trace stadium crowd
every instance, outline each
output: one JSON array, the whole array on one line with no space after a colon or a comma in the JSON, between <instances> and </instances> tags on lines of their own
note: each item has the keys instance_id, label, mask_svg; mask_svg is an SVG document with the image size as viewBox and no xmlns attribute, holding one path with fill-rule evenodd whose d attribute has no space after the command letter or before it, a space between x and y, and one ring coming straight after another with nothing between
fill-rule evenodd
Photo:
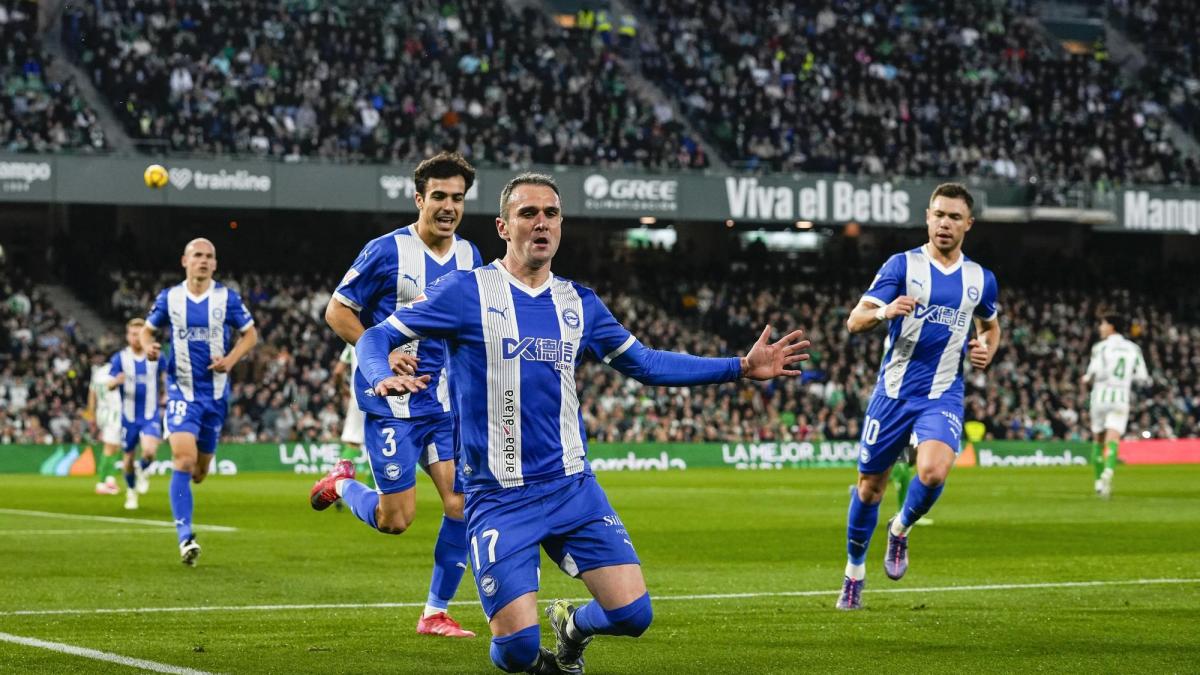
<instances>
[{"instance_id":1,"label":"stadium crowd","mask_svg":"<svg viewBox=\"0 0 1200 675\"><path fill-rule=\"evenodd\" d=\"M708 163L702 149L683 133L669 106L651 104L632 93L618 71L616 53L599 36L561 29L534 7L516 13L505 3L465 0L452 4L426 0L398 3L375 0L319 3L267 0L227 3L197 1L102 0L70 4L63 17L63 39L109 99L133 138L156 142L160 150L263 156L294 160L304 157L361 161L418 161L444 148L456 149L475 162L509 166L547 164L701 167Z\"/></svg>"},{"instance_id":2,"label":"stadium crowd","mask_svg":"<svg viewBox=\"0 0 1200 675\"><path fill-rule=\"evenodd\" d=\"M1200 132L1200 42L1195 37L1200 34L1200 6L1189 0L1108 0L1109 18L1124 29L1128 35L1138 41L1150 61L1141 73L1155 94L1155 99L1165 105L1177 122L1194 135Z\"/></svg>"},{"instance_id":3,"label":"stadium crowd","mask_svg":"<svg viewBox=\"0 0 1200 675\"><path fill-rule=\"evenodd\" d=\"M0 0L0 151L46 153L67 150L99 150L106 146L104 135L95 113L86 103L73 82L55 80L47 71L51 61L44 51L37 30L38 3L32 0Z\"/></svg>"},{"instance_id":4,"label":"stadium crowd","mask_svg":"<svg viewBox=\"0 0 1200 675\"><path fill-rule=\"evenodd\" d=\"M88 427L83 417L93 356L99 352L80 334L73 320L60 314L33 285L21 270L11 269L0 261L0 407L0 444L43 443L84 438Z\"/></svg>"},{"instance_id":5,"label":"stadium crowd","mask_svg":"<svg viewBox=\"0 0 1200 675\"><path fill-rule=\"evenodd\" d=\"M866 403L874 386L883 340L882 331L852 336L843 327L848 311L856 302L871 271L816 277L781 259L765 267L736 263L722 279L672 264L669 253L654 249L622 254L619 277L592 270L590 281L619 319L649 346L707 355L726 355L744 351L764 325L805 327L814 344L803 377L764 384L744 381L715 387L649 388L590 361L580 366L580 396L589 436L594 441L716 441L857 439ZM1142 345L1154 384L1136 392L1128 434L1163 438L1200 435L1200 327L1154 293L1127 290L1108 293L1031 282L1027 285L1001 285L1004 345L987 373L967 371L966 418L982 421L991 437L1014 439L1079 439L1088 437L1088 390L1079 384L1096 334L1095 312L1102 306L1128 312L1131 338ZM342 346L323 323L330 285L311 275L259 274L221 279L242 292L262 335L260 346L238 367L225 438L230 441L331 440L339 436L347 389L330 377ZM83 430L74 421L87 396L85 386L66 392L51 387L54 371L87 360L87 348L77 344L69 324L31 297L6 290L6 333L17 336L20 326L43 327L10 340L9 361L1 370L11 400L13 374L23 374L27 392L26 427L49 428L55 437ZM110 315L114 320L143 315L158 289L177 281L177 274L125 273L111 276ZM13 318L13 304L31 306L24 321ZM32 339L42 340L51 347L35 351L29 346ZM58 411L67 422L53 420Z\"/></svg>"},{"instance_id":6,"label":"stadium crowd","mask_svg":"<svg viewBox=\"0 0 1200 675\"><path fill-rule=\"evenodd\" d=\"M991 177L1030 183L1042 201L1062 200L1062 187L1078 183L1099 187L1126 182L1200 184L1200 165L1194 157L1183 157L1163 135L1163 107L1134 84L1122 82L1117 67L1100 52L1072 55L1043 36L1026 3L973 0L966 2L876 3L857 0L829 3L708 3L689 0L639 0L638 5L658 35L658 50L647 47L641 61L644 73L672 88L709 137L718 143L729 159L755 169L883 175ZM1177 43L1195 46L1194 31L1176 26L1183 34ZM1163 11L1161 21L1174 23L1174 15ZM1038 189L1044 183L1059 189Z\"/></svg>"}]
</instances>

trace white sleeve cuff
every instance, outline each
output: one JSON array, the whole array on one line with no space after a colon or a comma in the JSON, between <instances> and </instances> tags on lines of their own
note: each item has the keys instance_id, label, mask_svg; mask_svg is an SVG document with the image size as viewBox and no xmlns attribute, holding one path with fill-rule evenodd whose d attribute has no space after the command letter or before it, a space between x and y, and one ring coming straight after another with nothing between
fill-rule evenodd
<instances>
[{"instance_id":1,"label":"white sleeve cuff","mask_svg":"<svg viewBox=\"0 0 1200 675\"><path fill-rule=\"evenodd\" d=\"M886 307L889 303L882 300L878 298L868 295L863 295L859 302L867 302L875 305L881 307Z\"/></svg>"},{"instance_id":2,"label":"white sleeve cuff","mask_svg":"<svg viewBox=\"0 0 1200 675\"><path fill-rule=\"evenodd\" d=\"M342 294L338 292L334 292L332 297L342 304L358 312L362 310L362 306Z\"/></svg>"},{"instance_id":3,"label":"white sleeve cuff","mask_svg":"<svg viewBox=\"0 0 1200 675\"><path fill-rule=\"evenodd\" d=\"M612 351L603 358L603 363L607 365L613 360L621 355L629 349L636 341L634 336L630 335L619 347Z\"/></svg>"},{"instance_id":4,"label":"white sleeve cuff","mask_svg":"<svg viewBox=\"0 0 1200 675\"><path fill-rule=\"evenodd\" d=\"M391 315L386 320L387 323L410 339L416 339L420 336L393 315Z\"/></svg>"}]
</instances>

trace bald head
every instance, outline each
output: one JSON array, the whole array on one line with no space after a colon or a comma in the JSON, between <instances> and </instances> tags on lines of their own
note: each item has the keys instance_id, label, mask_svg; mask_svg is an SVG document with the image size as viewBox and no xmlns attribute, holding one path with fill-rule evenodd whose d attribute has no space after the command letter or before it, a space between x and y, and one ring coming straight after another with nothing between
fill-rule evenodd
<instances>
[{"instance_id":1,"label":"bald head","mask_svg":"<svg viewBox=\"0 0 1200 675\"><path fill-rule=\"evenodd\" d=\"M211 278L217 267L215 247L207 238L197 238L190 241L186 246L181 261L182 267L186 270L187 278L190 283L206 284Z\"/></svg>"},{"instance_id":2,"label":"bald head","mask_svg":"<svg viewBox=\"0 0 1200 675\"><path fill-rule=\"evenodd\" d=\"M206 246L215 255L215 245L209 240L206 238L200 237L189 241L185 247L184 254L186 257L190 252L191 250L197 246Z\"/></svg>"}]
</instances>

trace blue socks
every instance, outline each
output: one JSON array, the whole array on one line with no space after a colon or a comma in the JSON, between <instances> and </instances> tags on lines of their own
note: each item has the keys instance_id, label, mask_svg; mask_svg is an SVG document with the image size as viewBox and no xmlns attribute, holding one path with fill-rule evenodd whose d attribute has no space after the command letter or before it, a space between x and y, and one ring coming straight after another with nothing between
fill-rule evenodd
<instances>
[{"instance_id":1,"label":"blue socks","mask_svg":"<svg viewBox=\"0 0 1200 675\"><path fill-rule=\"evenodd\" d=\"M525 672L533 666L539 654L540 640L540 631L538 625L533 625L515 633L505 636L491 638L490 655L493 662L498 668L511 673Z\"/></svg>"},{"instance_id":2,"label":"blue socks","mask_svg":"<svg viewBox=\"0 0 1200 675\"><path fill-rule=\"evenodd\" d=\"M126 472L124 475L126 484L129 489L134 489L135 485L135 472Z\"/></svg>"},{"instance_id":3,"label":"blue socks","mask_svg":"<svg viewBox=\"0 0 1200 675\"><path fill-rule=\"evenodd\" d=\"M342 486L342 501L349 506L354 515L373 529L378 530L376 511L379 501L379 494L358 481L348 478Z\"/></svg>"},{"instance_id":4,"label":"blue socks","mask_svg":"<svg viewBox=\"0 0 1200 675\"><path fill-rule=\"evenodd\" d=\"M914 477L910 483L909 488L900 516L901 524L906 528L910 527L930 510L944 489L944 484L932 488L923 484L918 477Z\"/></svg>"},{"instance_id":5,"label":"blue socks","mask_svg":"<svg viewBox=\"0 0 1200 675\"><path fill-rule=\"evenodd\" d=\"M626 606L606 611L597 601L593 600L577 610L573 616L574 628L583 637L599 634L638 637L642 635L652 622L653 614L650 597L648 592Z\"/></svg>"},{"instance_id":6,"label":"blue socks","mask_svg":"<svg viewBox=\"0 0 1200 675\"><path fill-rule=\"evenodd\" d=\"M192 526L193 506L193 499L191 489L191 472L174 470L171 477L169 492L171 507L180 544L193 536Z\"/></svg>"},{"instance_id":7,"label":"blue socks","mask_svg":"<svg viewBox=\"0 0 1200 675\"><path fill-rule=\"evenodd\" d=\"M466 569L467 557L467 532L465 521L452 519L444 514L434 550L434 565L427 602L429 607L445 610L457 591Z\"/></svg>"},{"instance_id":8,"label":"blue socks","mask_svg":"<svg viewBox=\"0 0 1200 675\"><path fill-rule=\"evenodd\" d=\"M860 500L857 488L852 488L848 517L847 534L847 550L849 562L855 565L863 565L871 538L878 521L879 503L871 504L865 504ZM912 495L910 490L910 500Z\"/></svg>"},{"instance_id":9,"label":"blue socks","mask_svg":"<svg viewBox=\"0 0 1200 675\"><path fill-rule=\"evenodd\" d=\"M152 460L144 457L139 460L138 459L140 468L144 471L146 469L152 464Z\"/></svg>"}]
</instances>

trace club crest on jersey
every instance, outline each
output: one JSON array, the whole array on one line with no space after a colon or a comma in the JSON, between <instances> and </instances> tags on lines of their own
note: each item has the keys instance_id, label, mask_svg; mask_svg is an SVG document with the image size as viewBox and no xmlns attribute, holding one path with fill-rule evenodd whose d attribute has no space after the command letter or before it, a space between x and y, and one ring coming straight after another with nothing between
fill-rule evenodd
<instances>
[{"instance_id":1,"label":"club crest on jersey","mask_svg":"<svg viewBox=\"0 0 1200 675\"><path fill-rule=\"evenodd\" d=\"M499 584L493 576L489 574L485 574L480 579L479 583L481 592L488 597L493 597L499 588Z\"/></svg>"},{"instance_id":2,"label":"club crest on jersey","mask_svg":"<svg viewBox=\"0 0 1200 675\"><path fill-rule=\"evenodd\" d=\"M938 305L917 305L914 312L913 318L931 323L948 326L952 332L958 333L965 332L969 325L970 314L955 308Z\"/></svg>"},{"instance_id":3,"label":"club crest on jersey","mask_svg":"<svg viewBox=\"0 0 1200 675\"><path fill-rule=\"evenodd\" d=\"M578 328L580 324L580 318L578 313L572 308L565 308L562 313L562 317L564 324L571 328Z\"/></svg>"},{"instance_id":4,"label":"club crest on jersey","mask_svg":"<svg viewBox=\"0 0 1200 675\"><path fill-rule=\"evenodd\" d=\"M570 368L574 361L575 347L573 342L552 338L540 338L526 337L521 339L511 338L504 338L502 342L503 359L514 359L518 358L528 361L536 361L552 363L556 364L556 368L563 367Z\"/></svg>"},{"instance_id":5,"label":"club crest on jersey","mask_svg":"<svg viewBox=\"0 0 1200 675\"><path fill-rule=\"evenodd\" d=\"M218 321L223 321L225 314L225 310L222 308L214 308L212 312L214 319Z\"/></svg>"},{"instance_id":6,"label":"club crest on jersey","mask_svg":"<svg viewBox=\"0 0 1200 675\"><path fill-rule=\"evenodd\" d=\"M967 288L967 297L973 302L978 302L980 297L980 290L976 287L972 286Z\"/></svg>"},{"instance_id":7,"label":"club crest on jersey","mask_svg":"<svg viewBox=\"0 0 1200 675\"><path fill-rule=\"evenodd\" d=\"M386 477L390 480L395 480L399 478L401 474L401 469L398 463L390 463L385 466L384 472Z\"/></svg>"}]
</instances>

